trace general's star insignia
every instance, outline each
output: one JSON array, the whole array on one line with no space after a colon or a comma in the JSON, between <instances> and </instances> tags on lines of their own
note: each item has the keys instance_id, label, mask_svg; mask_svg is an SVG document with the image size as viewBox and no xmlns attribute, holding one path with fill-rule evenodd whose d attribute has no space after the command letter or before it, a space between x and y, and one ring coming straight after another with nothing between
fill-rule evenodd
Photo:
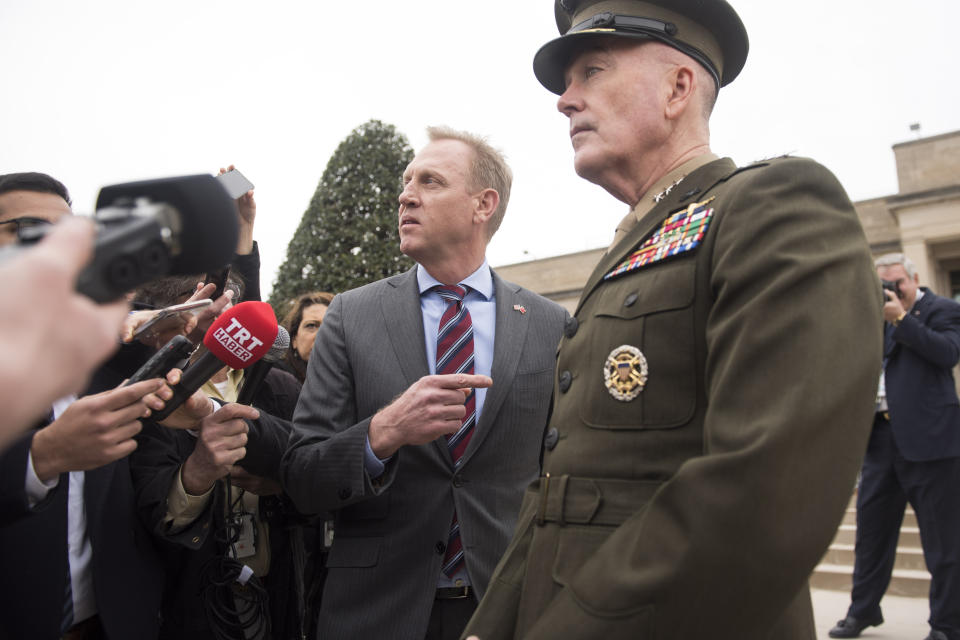
<instances>
[{"instance_id":1,"label":"general's star insignia","mask_svg":"<svg viewBox=\"0 0 960 640\"><path fill-rule=\"evenodd\" d=\"M646 358L638 348L628 345L621 345L612 351L607 358L604 365L604 382L609 392L615 399L625 402L634 400L644 388L648 378L648 364Z\"/></svg>"}]
</instances>

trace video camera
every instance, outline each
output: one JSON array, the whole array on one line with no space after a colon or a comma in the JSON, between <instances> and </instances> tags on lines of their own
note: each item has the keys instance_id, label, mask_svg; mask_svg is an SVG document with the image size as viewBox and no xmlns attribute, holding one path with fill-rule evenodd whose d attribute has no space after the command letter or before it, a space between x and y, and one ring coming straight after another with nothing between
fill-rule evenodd
<instances>
[{"instance_id":1,"label":"video camera","mask_svg":"<svg viewBox=\"0 0 960 640\"><path fill-rule=\"evenodd\" d=\"M216 270L232 261L237 242L238 227L235 203L214 176L201 174L126 183L104 187L100 190L93 219L97 226L94 256L78 277L76 290L101 303L116 300L139 285L167 275L187 275ZM49 229L46 225L23 230L19 244L3 252L14 251L19 247L39 241Z\"/></svg>"},{"instance_id":2,"label":"video camera","mask_svg":"<svg viewBox=\"0 0 960 640\"><path fill-rule=\"evenodd\" d=\"M887 290L893 292L898 299L902 299L902 294L899 286L899 282L889 281L885 280L881 280L882 290ZM883 293L883 300L885 304L887 301L887 296Z\"/></svg>"}]
</instances>

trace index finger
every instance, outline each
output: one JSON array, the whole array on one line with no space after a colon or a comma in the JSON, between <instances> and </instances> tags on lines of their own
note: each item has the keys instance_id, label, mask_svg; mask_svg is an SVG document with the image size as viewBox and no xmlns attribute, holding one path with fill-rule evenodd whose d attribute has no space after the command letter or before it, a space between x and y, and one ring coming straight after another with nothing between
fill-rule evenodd
<instances>
[{"instance_id":1,"label":"index finger","mask_svg":"<svg viewBox=\"0 0 960 640\"><path fill-rule=\"evenodd\" d=\"M187 302L191 302L208 298L213 294L216 289L215 285L211 283L198 283L198 286L195 292L188 298Z\"/></svg>"},{"instance_id":2,"label":"index finger","mask_svg":"<svg viewBox=\"0 0 960 640\"><path fill-rule=\"evenodd\" d=\"M476 374L444 374L435 376L442 388L456 389L473 388L489 388L492 384L492 379L488 376Z\"/></svg>"},{"instance_id":3,"label":"index finger","mask_svg":"<svg viewBox=\"0 0 960 640\"><path fill-rule=\"evenodd\" d=\"M114 410L134 404L138 402L144 397L149 394L159 390L165 382L159 378L154 378L145 380L126 386L121 386L111 390L104 392L105 403L103 406L108 410Z\"/></svg>"},{"instance_id":4,"label":"index finger","mask_svg":"<svg viewBox=\"0 0 960 640\"><path fill-rule=\"evenodd\" d=\"M259 411L251 406L235 403L229 403L222 407L211 416L216 420L223 422L238 418L254 420L259 417Z\"/></svg>"}]
</instances>

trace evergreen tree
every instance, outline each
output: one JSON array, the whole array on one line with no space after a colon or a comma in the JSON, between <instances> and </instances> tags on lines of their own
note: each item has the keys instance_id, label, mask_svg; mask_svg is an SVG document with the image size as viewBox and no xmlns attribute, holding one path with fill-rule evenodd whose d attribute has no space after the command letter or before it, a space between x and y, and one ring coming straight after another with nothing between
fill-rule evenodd
<instances>
[{"instance_id":1,"label":"evergreen tree","mask_svg":"<svg viewBox=\"0 0 960 640\"><path fill-rule=\"evenodd\" d=\"M281 318L291 300L300 294L316 290L338 293L409 269L413 263L400 252L397 231L397 213L402 173L414 156L406 137L392 126L375 119L358 126L338 147L330 159L314 194L288 247L286 260L280 268L269 300Z\"/></svg>"}]
</instances>

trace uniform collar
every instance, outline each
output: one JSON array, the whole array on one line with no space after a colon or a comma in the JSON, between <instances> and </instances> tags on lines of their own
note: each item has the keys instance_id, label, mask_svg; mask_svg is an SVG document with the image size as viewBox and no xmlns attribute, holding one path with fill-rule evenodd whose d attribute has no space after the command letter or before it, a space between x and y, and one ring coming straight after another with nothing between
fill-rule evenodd
<instances>
[{"instance_id":1,"label":"uniform collar","mask_svg":"<svg viewBox=\"0 0 960 640\"><path fill-rule=\"evenodd\" d=\"M664 175L647 190L637 203L620 222L617 226L614 238L609 247L608 251L635 227L638 222L658 204L667 195L682 182L685 177L697 169L719 158L716 154L709 152L691 159Z\"/></svg>"}]
</instances>

